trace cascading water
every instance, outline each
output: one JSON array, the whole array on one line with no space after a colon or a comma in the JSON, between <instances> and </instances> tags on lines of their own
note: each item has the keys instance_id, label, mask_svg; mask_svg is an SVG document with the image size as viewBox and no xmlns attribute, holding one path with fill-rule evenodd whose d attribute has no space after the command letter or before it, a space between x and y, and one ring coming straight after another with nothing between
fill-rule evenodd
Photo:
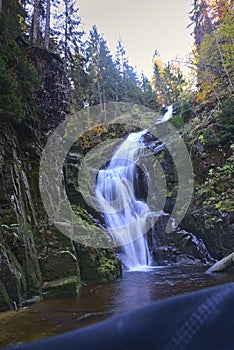
<instances>
[{"instance_id":1,"label":"cascading water","mask_svg":"<svg viewBox=\"0 0 234 350\"><path fill-rule=\"evenodd\" d=\"M165 114L158 118L157 122L155 123L157 124L168 121L168 120L172 118L173 114L173 105L168 106L166 107L166 111Z\"/></svg>"},{"instance_id":2,"label":"cascading water","mask_svg":"<svg viewBox=\"0 0 234 350\"><path fill-rule=\"evenodd\" d=\"M142 269L151 265L151 260L147 240L145 236L149 228L147 225L152 213L144 200L140 200L136 195L137 190L136 171L137 162L145 147L140 138L148 131L144 130L136 133L131 133L123 143L122 143L114 154L108 166L104 169L99 170L97 178L96 191L97 200L103 213L106 225L118 249L120 258L124 266L131 270L135 270ZM168 110L165 115L167 121L172 115L172 107ZM163 118L160 122L164 122Z\"/></svg>"}]
</instances>

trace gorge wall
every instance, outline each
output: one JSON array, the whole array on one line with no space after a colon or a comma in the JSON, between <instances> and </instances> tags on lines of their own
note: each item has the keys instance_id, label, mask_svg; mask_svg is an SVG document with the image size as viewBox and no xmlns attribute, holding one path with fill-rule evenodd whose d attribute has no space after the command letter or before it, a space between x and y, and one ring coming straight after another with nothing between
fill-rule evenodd
<instances>
[{"instance_id":1,"label":"gorge wall","mask_svg":"<svg viewBox=\"0 0 234 350\"><path fill-rule=\"evenodd\" d=\"M112 251L90 249L79 246L63 235L50 223L44 210L40 196L38 179L40 156L48 137L55 128L69 114L71 98L69 83L62 62L59 57L40 48L30 48L29 58L38 73L40 81L40 86L36 91L32 92L33 104L36 110L36 117L25 110L25 117L20 124L11 123L6 121L1 122L0 135L0 310L12 309L43 298L56 295L75 295L79 292L82 282L99 281L106 281L118 277L121 273L120 263Z\"/></svg>"}]
</instances>

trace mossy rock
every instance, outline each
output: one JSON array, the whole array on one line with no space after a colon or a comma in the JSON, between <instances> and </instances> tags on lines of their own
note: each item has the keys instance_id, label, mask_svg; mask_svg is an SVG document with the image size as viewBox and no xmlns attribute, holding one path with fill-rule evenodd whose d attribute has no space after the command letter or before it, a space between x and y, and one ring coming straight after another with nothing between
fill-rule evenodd
<instances>
[{"instance_id":1,"label":"mossy rock","mask_svg":"<svg viewBox=\"0 0 234 350\"><path fill-rule=\"evenodd\" d=\"M180 226L186 230L195 234L197 238L202 239L212 257L219 260L233 251L234 243L234 230L232 221L232 217L230 213L219 211L213 206L210 206L205 208L199 209L187 214L184 218Z\"/></svg>"},{"instance_id":2,"label":"mossy rock","mask_svg":"<svg viewBox=\"0 0 234 350\"><path fill-rule=\"evenodd\" d=\"M77 255L78 255L78 259L81 273L81 280L86 283L104 283L110 281L116 280L117 278L121 276L122 272L121 268L121 264L119 260L111 249L99 249L91 248L79 247Z\"/></svg>"},{"instance_id":3,"label":"mossy rock","mask_svg":"<svg viewBox=\"0 0 234 350\"><path fill-rule=\"evenodd\" d=\"M0 312L3 311L10 309L14 308L12 303L5 287L1 282L0 284Z\"/></svg>"},{"instance_id":4,"label":"mossy rock","mask_svg":"<svg viewBox=\"0 0 234 350\"><path fill-rule=\"evenodd\" d=\"M71 276L67 278L60 279L46 283L44 283L43 288L43 294L44 298L60 297L65 296L74 296L78 295L80 288L80 279L76 276Z\"/></svg>"},{"instance_id":5,"label":"mossy rock","mask_svg":"<svg viewBox=\"0 0 234 350\"><path fill-rule=\"evenodd\" d=\"M79 273L76 256L71 252L69 251L59 251L61 252L50 253L49 255L40 258L40 265L43 278L43 280L47 281L51 281L76 275L78 277Z\"/></svg>"}]
</instances>

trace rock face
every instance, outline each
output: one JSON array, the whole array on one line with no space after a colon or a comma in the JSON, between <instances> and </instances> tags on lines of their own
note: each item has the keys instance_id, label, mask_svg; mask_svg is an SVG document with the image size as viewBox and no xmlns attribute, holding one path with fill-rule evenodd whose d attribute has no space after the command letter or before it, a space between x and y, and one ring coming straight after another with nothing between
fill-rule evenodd
<instances>
[{"instance_id":1,"label":"rock face","mask_svg":"<svg viewBox=\"0 0 234 350\"><path fill-rule=\"evenodd\" d=\"M156 265L163 265L188 264L192 264L207 263L213 261L213 260L208 251L207 248L202 239L198 239L194 234L185 230L178 228L174 230L169 233L166 233L166 229L167 223L171 221L169 214L165 214L160 216L155 224L153 229L149 236L149 243L150 249Z\"/></svg>"},{"instance_id":2,"label":"rock face","mask_svg":"<svg viewBox=\"0 0 234 350\"><path fill-rule=\"evenodd\" d=\"M232 215L226 212L220 212L213 206L208 207L196 210L186 215L181 224L181 227L194 233L198 238L203 240L213 258L217 259L221 259L233 251L234 243L234 225Z\"/></svg>"},{"instance_id":3,"label":"rock face","mask_svg":"<svg viewBox=\"0 0 234 350\"><path fill-rule=\"evenodd\" d=\"M49 221L42 204L39 189L39 168L40 156L47 139L53 130L68 114L70 106L70 94L69 83L63 68L63 64L58 56L49 54L46 50L33 48L30 53L30 58L39 73L42 88L33 93L33 106L37 107L36 117L32 115L26 115L23 123L19 125L12 125L5 122L0 129L0 310L3 310L27 304L27 300L39 300L44 297L59 295L69 295L78 293L81 285L81 275L80 270L85 271L84 263L79 264L79 251L72 241L60 233ZM89 265L89 269L96 271L100 282L119 276L120 272L117 259L113 255L97 251L87 258L85 262ZM100 258L98 265L89 263L96 255ZM100 269L106 270L105 274L99 274Z\"/></svg>"},{"instance_id":4,"label":"rock face","mask_svg":"<svg viewBox=\"0 0 234 350\"><path fill-rule=\"evenodd\" d=\"M218 211L215 207L210 206L202 209L190 209L181 223L179 228L168 234L164 232L170 216L166 214L160 216L149 236L149 245L156 263L160 265L179 263L207 262L217 259L221 259L229 254L233 251L234 243L234 227L233 218L230 213ZM166 202L164 208L165 213L171 213L176 200L176 194L174 190L177 184L174 166L170 155L149 132L144 137L144 142L146 146L152 153L156 155L157 159L162 167L167 185Z\"/></svg>"}]
</instances>

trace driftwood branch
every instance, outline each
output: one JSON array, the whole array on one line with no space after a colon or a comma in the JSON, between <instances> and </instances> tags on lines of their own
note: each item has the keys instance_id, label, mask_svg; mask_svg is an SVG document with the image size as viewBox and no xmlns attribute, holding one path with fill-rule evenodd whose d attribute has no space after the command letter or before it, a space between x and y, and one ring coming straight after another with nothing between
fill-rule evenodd
<instances>
[{"instance_id":1,"label":"driftwood branch","mask_svg":"<svg viewBox=\"0 0 234 350\"><path fill-rule=\"evenodd\" d=\"M217 262L206 271L209 272L221 272L228 269L229 268L233 266L234 266L234 252L233 252L226 257Z\"/></svg>"}]
</instances>

